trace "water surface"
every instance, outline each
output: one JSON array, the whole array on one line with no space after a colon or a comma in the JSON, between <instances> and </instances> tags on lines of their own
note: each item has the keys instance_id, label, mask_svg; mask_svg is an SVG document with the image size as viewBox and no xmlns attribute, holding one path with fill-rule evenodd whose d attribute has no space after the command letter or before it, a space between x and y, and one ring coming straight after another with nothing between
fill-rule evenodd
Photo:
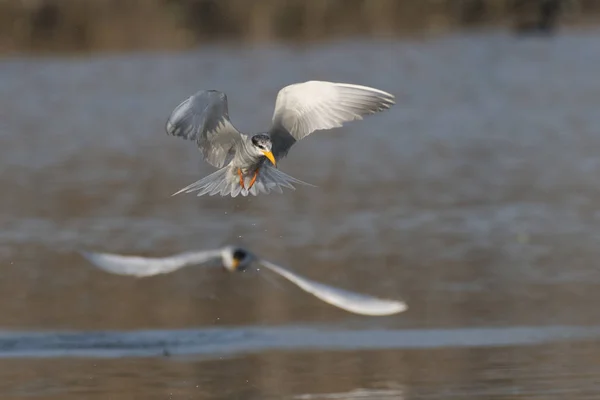
<instances>
[{"instance_id":1,"label":"water surface","mask_svg":"<svg viewBox=\"0 0 600 400\"><path fill-rule=\"evenodd\" d=\"M600 155L599 33L567 33L551 39L525 40L494 33L408 41L348 41L310 46L208 47L185 53L139 53L99 57L4 59L0 64L0 186L0 294L0 326L7 336L0 335L0 392L3 398L81 399L380 398L429 399L587 399L598 397L600 343L595 334L600 316L600 281L597 264L600 257ZM181 100L201 87L226 91L232 120L241 131L254 132L268 128L277 91L284 85L309 79L355 82L394 92L398 104L390 111L334 131L318 133L299 143L279 166L284 172L318 186L253 198L170 196L173 192L214 170L202 161L193 144L164 134L165 118ZM231 275L224 271L193 268L170 275L138 280L105 274L90 267L74 251L80 249L159 255L232 243L244 244L267 258L313 279L367 293L406 300L410 310L394 317L364 318L332 308L282 282L278 285L255 274ZM160 346L185 339L190 329L194 338L189 346ZM259 335L255 342L235 335L249 331ZM502 336L523 328L534 330L524 336ZM314 326L333 330L326 342ZM65 342L55 342L57 333L70 332ZM158 332L158 341L143 342L144 336ZM393 337L388 346L377 331ZM274 342L264 333L276 331ZM219 342L219 351L205 351Z\"/></svg>"}]
</instances>

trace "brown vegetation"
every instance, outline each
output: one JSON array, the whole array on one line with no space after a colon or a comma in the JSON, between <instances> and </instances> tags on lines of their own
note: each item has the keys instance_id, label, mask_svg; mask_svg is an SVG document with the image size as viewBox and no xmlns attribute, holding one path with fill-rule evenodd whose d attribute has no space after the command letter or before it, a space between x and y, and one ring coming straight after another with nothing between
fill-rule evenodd
<instances>
[{"instance_id":1,"label":"brown vegetation","mask_svg":"<svg viewBox=\"0 0 600 400\"><path fill-rule=\"evenodd\" d=\"M600 10L600 2L592 0L0 0L0 52L76 51L175 48L187 47L211 40L312 40L351 35L389 36L417 32L492 24L511 25L524 29L551 30L560 17L572 22L597 14Z\"/></svg>"}]
</instances>

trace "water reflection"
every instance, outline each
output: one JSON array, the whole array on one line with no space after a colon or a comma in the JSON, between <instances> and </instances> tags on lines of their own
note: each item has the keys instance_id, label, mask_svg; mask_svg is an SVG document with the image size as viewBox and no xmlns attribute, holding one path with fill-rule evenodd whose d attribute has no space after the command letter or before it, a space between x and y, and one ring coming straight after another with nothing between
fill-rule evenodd
<instances>
[{"instance_id":1,"label":"water reflection","mask_svg":"<svg viewBox=\"0 0 600 400\"><path fill-rule=\"evenodd\" d=\"M398 330L382 329L360 329L346 330L330 326L282 326L270 327L207 328L180 330L153 330L118 332L0 332L0 358L53 358L76 357L99 358L195 356L218 358L272 351L310 351L321 350L325 351L421 349L486 347L536 345L552 342L594 340L600 335L600 327L585 327L567 326L482 328L433 329L429 330L417 329Z\"/></svg>"},{"instance_id":2,"label":"water reflection","mask_svg":"<svg viewBox=\"0 0 600 400\"><path fill-rule=\"evenodd\" d=\"M294 399L302 400L321 399L344 399L348 400L355 399L368 399L373 400L394 399L399 400L404 398L401 390L397 389L368 389L358 388L347 392L320 394L305 394L294 396Z\"/></svg>"},{"instance_id":3,"label":"water reflection","mask_svg":"<svg viewBox=\"0 0 600 400\"><path fill-rule=\"evenodd\" d=\"M540 346L487 348L326 352L264 352L260 354L214 360L141 359L137 358L109 359L93 359L4 360L0 365L0 391L8 397L27 398L32 396L51 399L103 398L128 399L134 393L149 399L179 398L220 399L242 398L247 399L291 399L300 395L321 395L371 391L375 394L384 391L400 391L403 399L447 399L456 400L468 398L495 399L593 399L600 389L598 382L597 354L592 354L596 344L554 344Z\"/></svg>"}]
</instances>

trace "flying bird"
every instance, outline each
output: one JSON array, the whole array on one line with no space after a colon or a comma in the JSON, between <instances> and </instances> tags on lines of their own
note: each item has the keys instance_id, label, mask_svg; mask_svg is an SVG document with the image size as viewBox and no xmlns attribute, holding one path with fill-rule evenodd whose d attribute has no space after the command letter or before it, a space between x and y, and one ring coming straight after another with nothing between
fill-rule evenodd
<instances>
[{"instance_id":1,"label":"flying bird","mask_svg":"<svg viewBox=\"0 0 600 400\"><path fill-rule=\"evenodd\" d=\"M395 314L407 310L407 305L401 301L381 299L341 289L310 280L259 257L247 250L236 246L227 246L220 249L186 252L162 258L155 258L105 253L85 252L79 252L91 263L102 270L115 274L144 277L173 272L184 267L195 265L221 266L230 272L245 271L254 265L258 271L262 267L286 279L305 291L327 303L352 313L374 316L379 316Z\"/></svg>"},{"instance_id":2,"label":"flying bird","mask_svg":"<svg viewBox=\"0 0 600 400\"><path fill-rule=\"evenodd\" d=\"M294 184L308 184L282 172L276 166L278 161L285 157L294 143L316 131L340 127L346 122L363 119L364 116L388 109L396 102L393 95L377 89L359 85L318 81L308 81L287 86L280 90L277 96L271 126L268 132L250 135L239 132L232 123L229 117L227 97L225 93L215 90L200 90L177 106L168 118L165 129L168 135L194 140L208 163L220 169L173 194L186 193L198 191L198 195L244 196L275 191L282 193L282 186L295 190Z\"/></svg>"}]
</instances>

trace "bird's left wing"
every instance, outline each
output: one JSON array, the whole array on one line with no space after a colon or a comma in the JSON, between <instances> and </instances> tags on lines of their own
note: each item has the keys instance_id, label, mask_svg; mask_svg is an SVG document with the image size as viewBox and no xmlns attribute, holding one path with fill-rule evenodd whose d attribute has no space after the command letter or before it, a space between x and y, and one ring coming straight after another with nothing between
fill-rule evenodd
<instances>
[{"instance_id":1,"label":"bird's left wing","mask_svg":"<svg viewBox=\"0 0 600 400\"><path fill-rule=\"evenodd\" d=\"M122 255L106 253L85 252L81 251L80 254L98 268L111 273L123 275L130 275L140 277L144 277L169 273L187 266L206 263L221 258L221 250L208 250L204 251L186 252L167 257L158 258Z\"/></svg>"},{"instance_id":2,"label":"bird's left wing","mask_svg":"<svg viewBox=\"0 0 600 400\"><path fill-rule=\"evenodd\" d=\"M340 127L346 122L363 119L364 116L388 109L396 102L392 94L373 88L359 85L321 81L309 81L302 83L292 84L281 89L277 96L271 127L269 134L273 143L272 151L276 159L284 157L295 142L302 139L315 131Z\"/></svg>"},{"instance_id":3,"label":"bird's left wing","mask_svg":"<svg viewBox=\"0 0 600 400\"><path fill-rule=\"evenodd\" d=\"M300 276L270 262L265 260L260 260L259 264L290 281L306 292L310 293L327 303L353 313L374 316L378 316L389 315L399 313L407 309L407 305L401 301L382 299L341 289L310 280Z\"/></svg>"}]
</instances>

